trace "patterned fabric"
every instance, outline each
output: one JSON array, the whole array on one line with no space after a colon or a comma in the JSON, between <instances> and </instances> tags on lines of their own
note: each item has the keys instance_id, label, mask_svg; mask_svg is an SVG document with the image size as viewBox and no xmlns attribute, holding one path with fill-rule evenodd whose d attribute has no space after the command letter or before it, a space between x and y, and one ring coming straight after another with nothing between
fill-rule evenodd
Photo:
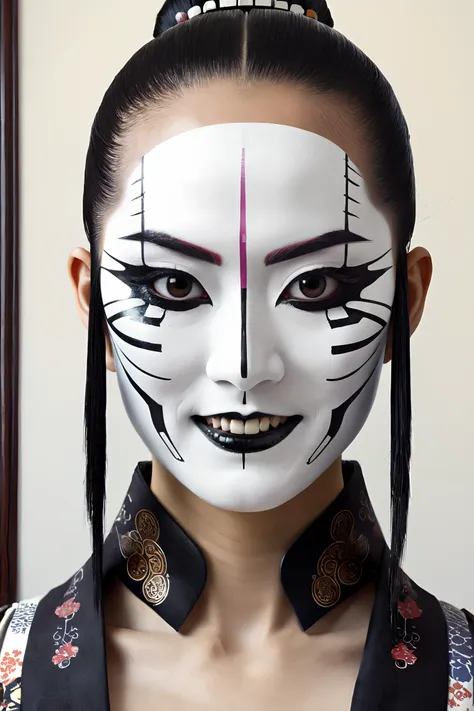
<instances>
[{"instance_id":1,"label":"patterned fabric","mask_svg":"<svg viewBox=\"0 0 474 711\"><path fill-rule=\"evenodd\" d=\"M471 711L474 707L474 682L473 678L474 668L474 647L473 638L469 628L466 616L462 611L447 603L441 601L441 606L445 615L448 629L449 651L449 666L450 672L448 706L448 711L455 709L459 711Z\"/></svg>"},{"instance_id":2,"label":"patterned fabric","mask_svg":"<svg viewBox=\"0 0 474 711\"><path fill-rule=\"evenodd\" d=\"M322 515L307 528L285 556L282 572L282 585L304 630L371 579L377 586L366 643L349 711L473 711L473 633L465 613L441 602L406 576L398 609L398 640L394 643L389 621L390 595L388 581L389 553L371 506L358 465L350 465L345 490ZM106 644L102 611L95 607L91 559L70 579L47 593L42 599L22 602L7 614L7 635L0 656L0 685L5 697L0 696L0 711L110 711L107 681ZM143 463L137 468L123 506L104 545L104 577L120 579L138 599L178 631L206 585L205 558L187 534L154 497L150 487L151 463Z\"/></svg>"},{"instance_id":3,"label":"patterned fabric","mask_svg":"<svg viewBox=\"0 0 474 711\"><path fill-rule=\"evenodd\" d=\"M11 610L6 612L5 623L7 624L5 638L0 650L0 709L8 711L21 711L21 681L23 661L27 645L28 637L37 607L41 597L30 600L21 602L13 606Z\"/></svg>"},{"instance_id":4,"label":"patterned fabric","mask_svg":"<svg viewBox=\"0 0 474 711\"><path fill-rule=\"evenodd\" d=\"M353 461L343 461L344 488L326 510L310 524L306 530L297 538L285 554L281 564L281 581L283 588L303 630L307 630L334 608L355 594L369 582L378 580L386 544L371 504L360 465Z\"/></svg>"},{"instance_id":5,"label":"patterned fabric","mask_svg":"<svg viewBox=\"0 0 474 711\"><path fill-rule=\"evenodd\" d=\"M77 644L73 644L79 637L79 629L72 621L81 607L81 602L78 602L76 598L80 597L80 585L83 579L83 569L81 568L73 577L64 595L65 601L55 608L55 616L59 618L59 623L53 637L55 648L55 652L51 662L60 669L67 669L71 663L71 659L75 658L79 652L79 648Z\"/></svg>"}]
</instances>

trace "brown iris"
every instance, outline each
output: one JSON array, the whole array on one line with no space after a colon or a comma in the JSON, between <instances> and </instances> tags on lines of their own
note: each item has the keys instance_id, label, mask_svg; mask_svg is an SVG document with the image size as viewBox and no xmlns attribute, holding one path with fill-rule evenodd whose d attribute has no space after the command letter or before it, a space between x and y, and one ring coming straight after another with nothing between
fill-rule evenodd
<instances>
[{"instance_id":1,"label":"brown iris","mask_svg":"<svg viewBox=\"0 0 474 711\"><path fill-rule=\"evenodd\" d=\"M166 286L167 290L172 297L177 298L183 298L187 297L191 293L193 286L193 280L185 276L171 276L167 278Z\"/></svg>"},{"instance_id":2,"label":"brown iris","mask_svg":"<svg viewBox=\"0 0 474 711\"><path fill-rule=\"evenodd\" d=\"M313 275L299 279L299 287L302 294L309 298L316 298L320 296L325 292L327 285L327 281L325 275Z\"/></svg>"}]
</instances>

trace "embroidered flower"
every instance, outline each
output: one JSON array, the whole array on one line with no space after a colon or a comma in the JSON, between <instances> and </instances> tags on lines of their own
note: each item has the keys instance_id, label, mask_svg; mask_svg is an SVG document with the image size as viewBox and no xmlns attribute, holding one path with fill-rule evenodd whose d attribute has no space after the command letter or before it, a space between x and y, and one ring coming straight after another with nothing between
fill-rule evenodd
<instances>
[{"instance_id":1,"label":"embroidered flower","mask_svg":"<svg viewBox=\"0 0 474 711\"><path fill-rule=\"evenodd\" d=\"M5 653L0 662L0 678L2 682L6 682L13 677L16 672L17 668L22 666L21 658L22 654L20 650L14 650L11 655L9 651Z\"/></svg>"},{"instance_id":2,"label":"embroidered flower","mask_svg":"<svg viewBox=\"0 0 474 711\"><path fill-rule=\"evenodd\" d=\"M464 685L457 681L455 681L449 688L450 699L449 702L450 707L454 708L460 705L456 702L460 702L466 699L472 698L472 694Z\"/></svg>"},{"instance_id":3,"label":"embroidered flower","mask_svg":"<svg viewBox=\"0 0 474 711\"><path fill-rule=\"evenodd\" d=\"M404 619L414 619L418 618L422 616L422 611L417 604L412 598L408 597L403 601L398 601L398 610L401 615Z\"/></svg>"},{"instance_id":4,"label":"embroidered flower","mask_svg":"<svg viewBox=\"0 0 474 711\"><path fill-rule=\"evenodd\" d=\"M72 645L72 642L68 642L57 649L56 655L52 658L52 662L56 665L60 665L62 661L77 657L79 649L78 647Z\"/></svg>"},{"instance_id":5,"label":"embroidered flower","mask_svg":"<svg viewBox=\"0 0 474 711\"><path fill-rule=\"evenodd\" d=\"M408 665L413 665L417 661L417 657L409 649L404 643L400 642L392 649L391 653L393 660L405 662Z\"/></svg>"},{"instance_id":6,"label":"embroidered flower","mask_svg":"<svg viewBox=\"0 0 474 711\"><path fill-rule=\"evenodd\" d=\"M56 608L55 613L58 617L63 618L69 617L70 615L74 615L80 608L82 604L74 602L75 596L65 601L61 606Z\"/></svg>"}]
</instances>

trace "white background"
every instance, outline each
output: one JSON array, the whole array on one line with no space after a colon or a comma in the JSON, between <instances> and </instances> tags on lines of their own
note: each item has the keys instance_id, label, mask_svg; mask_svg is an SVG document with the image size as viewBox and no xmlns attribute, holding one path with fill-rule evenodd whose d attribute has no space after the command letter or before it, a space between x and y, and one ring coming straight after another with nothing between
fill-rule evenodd
<instances>
[{"instance_id":1,"label":"white background","mask_svg":"<svg viewBox=\"0 0 474 711\"><path fill-rule=\"evenodd\" d=\"M66 579L89 556L89 536L83 505L82 415L87 333L79 322L66 271L67 254L75 246L86 246L81 214L83 168L91 123L106 87L132 53L151 38L158 5L155 0L82 0L76 4L61 0L21 0L21 111L22 267L21 305L20 598L42 593ZM419 218L414 242L429 247L434 257L435 275L425 317L412 342L414 428L413 489L406 570L419 584L456 605L474 608L474 485L471 455L474 433L473 238L474 150L473 132L474 5L471 0L457 0L451 13L445 0L334 0L331 4L337 27L372 57L392 82L410 125L417 170ZM389 367L385 367L377 402L365 429L346 455L361 460L376 511L387 535L389 522ZM108 504L109 520L118 510L136 461L148 455L124 414L113 376L109 376L109 469Z\"/></svg>"}]
</instances>

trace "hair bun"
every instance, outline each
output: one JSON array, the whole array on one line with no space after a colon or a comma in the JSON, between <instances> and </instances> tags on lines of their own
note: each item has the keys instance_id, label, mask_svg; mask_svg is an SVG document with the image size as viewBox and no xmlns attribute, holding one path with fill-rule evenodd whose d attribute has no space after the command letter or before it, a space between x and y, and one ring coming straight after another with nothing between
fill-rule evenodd
<instances>
[{"instance_id":1,"label":"hair bun","mask_svg":"<svg viewBox=\"0 0 474 711\"><path fill-rule=\"evenodd\" d=\"M191 7L198 5L202 8L205 0L166 0L157 16L154 29L153 36L155 38L162 34L164 31L176 25L176 15L179 11L187 13ZM317 14L319 22L333 28L334 22L326 0L309 0L307 3L300 0L295 1L303 7L305 11L310 9L314 10ZM243 8L248 11L252 7L247 5ZM261 9L265 9L265 6L255 6ZM288 0L290 5L292 0Z\"/></svg>"},{"instance_id":2,"label":"hair bun","mask_svg":"<svg viewBox=\"0 0 474 711\"><path fill-rule=\"evenodd\" d=\"M334 21L331 14L330 10L327 4L326 0L313 0L313 2L310 6L315 10L318 15L318 21L332 28L334 27Z\"/></svg>"}]
</instances>

